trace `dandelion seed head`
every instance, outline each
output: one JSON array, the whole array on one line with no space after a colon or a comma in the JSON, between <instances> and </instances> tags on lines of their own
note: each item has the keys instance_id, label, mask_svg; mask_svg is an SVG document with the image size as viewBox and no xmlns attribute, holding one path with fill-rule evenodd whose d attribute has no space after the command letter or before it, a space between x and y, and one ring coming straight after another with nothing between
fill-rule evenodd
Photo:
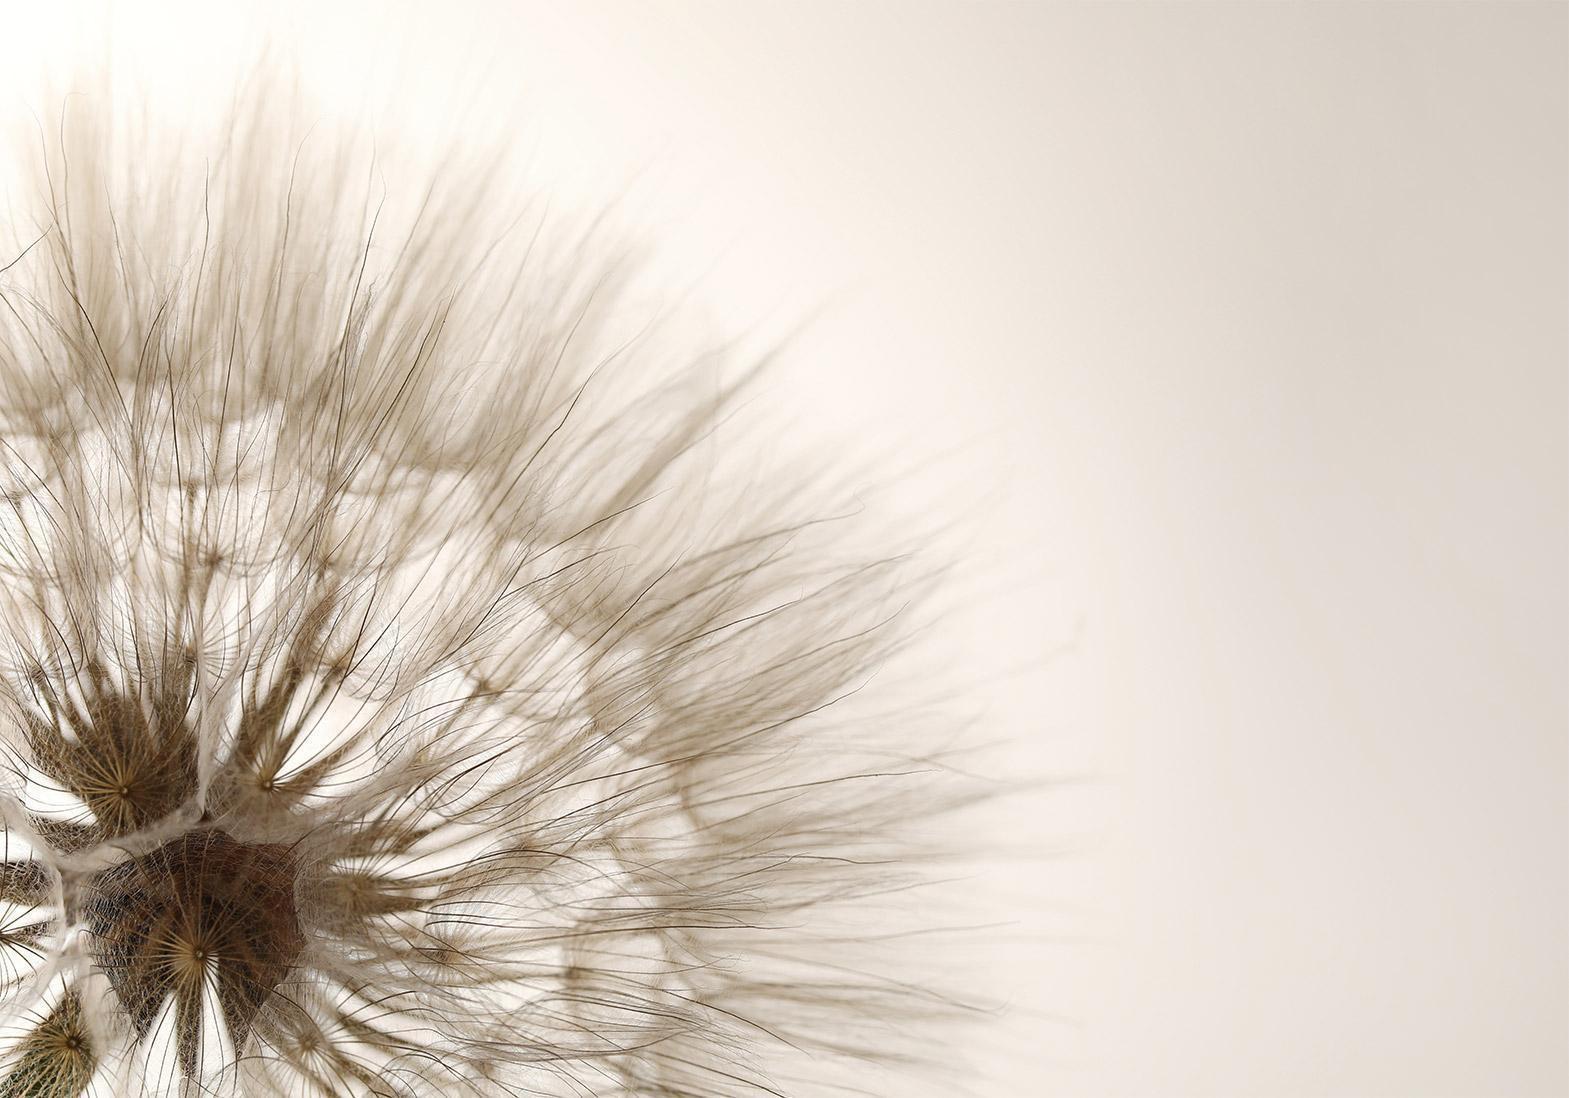
<instances>
[{"instance_id":1,"label":"dandelion seed head","mask_svg":"<svg viewBox=\"0 0 1569 1098\"><path fill-rule=\"evenodd\" d=\"M854 934L915 881L904 823L942 810L953 794L916 784L931 752L918 718L846 719L875 670L909 639L901 615L917 592L907 561L860 551L830 483L816 473L771 486L715 475L713 441L744 401L752 374L682 350L628 306L624 271L593 229L553 239L538 208L500 218L485 176L448 164L400 207L351 146L285 125L264 98L245 101L209 157L156 147L135 158L100 103L43 135L33 218L12 226L24 247L0 283L0 1096L818 1093L844 1062L896 1063L917 1053L887 1033L951 1005L870 964L879 948Z\"/></svg>"}]
</instances>

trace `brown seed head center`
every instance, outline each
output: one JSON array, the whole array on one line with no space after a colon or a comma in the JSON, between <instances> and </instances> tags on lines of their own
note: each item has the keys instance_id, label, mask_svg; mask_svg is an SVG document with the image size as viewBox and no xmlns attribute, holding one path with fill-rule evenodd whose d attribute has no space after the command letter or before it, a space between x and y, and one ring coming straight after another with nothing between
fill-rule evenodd
<instances>
[{"instance_id":1,"label":"brown seed head center","mask_svg":"<svg viewBox=\"0 0 1569 1098\"><path fill-rule=\"evenodd\" d=\"M97 945L98 963L109 978L139 1035L146 1034L169 996L174 996L181 1054L195 1056L203 997L217 992L230 1033L238 1046L264 1002L295 964L304 945L295 902L296 863L287 845L241 843L222 830L203 828L97 874L86 914Z\"/></svg>"}]
</instances>

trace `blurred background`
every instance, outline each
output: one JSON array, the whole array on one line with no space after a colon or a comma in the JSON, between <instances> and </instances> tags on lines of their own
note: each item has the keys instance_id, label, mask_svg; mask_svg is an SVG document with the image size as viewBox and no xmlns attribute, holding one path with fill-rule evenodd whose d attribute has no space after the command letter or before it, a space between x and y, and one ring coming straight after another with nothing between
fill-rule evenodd
<instances>
[{"instance_id":1,"label":"blurred background","mask_svg":"<svg viewBox=\"0 0 1569 1098\"><path fill-rule=\"evenodd\" d=\"M998 805L976 872L1006 936L973 966L975 990L1014 1004L1001 1036L979 1049L978 1095L1569 1095L1569 8L1560 3L1185 4L594 0L584 3L10 4L0 53L9 115L38 104L38 79L98 50L170 102L218 96L265 41L332 110L370 115L414 140L468 132L526 149L538 183L584 210L609 202L650 231L671 286L691 286L721 328L765 335L809 322L769 394L799 431L897 459L897 489L910 508L965 516L967 607L950 623L993 734L1011 739L1009 772L1075 779Z\"/></svg>"}]
</instances>

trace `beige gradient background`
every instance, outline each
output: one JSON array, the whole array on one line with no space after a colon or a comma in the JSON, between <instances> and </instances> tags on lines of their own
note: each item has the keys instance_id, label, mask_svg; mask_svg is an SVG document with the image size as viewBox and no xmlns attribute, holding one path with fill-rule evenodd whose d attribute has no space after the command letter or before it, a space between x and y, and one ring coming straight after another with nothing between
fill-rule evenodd
<instances>
[{"instance_id":1,"label":"beige gradient background","mask_svg":"<svg viewBox=\"0 0 1569 1098\"><path fill-rule=\"evenodd\" d=\"M987 843L1062 856L998 862L983 873L1011 950L976 961L975 983L1018 1004L977 1095L1289 1096L1569 1095L1569 1082L1569 12L1565 4L1092 4L628 2L459 4L115 5L41 11L10 4L0 60L16 83L103 36L175 94L233 77L233 59L263 31L288 44L318 94L372 107L410 133L443 131L454 97L527 112L519 129L547 181L586 204L618 194L669 242L663 256L727 322L764 331L825 305L775 395L805 430L906 456L911 507L963 505L973 516L975 603L957 630L1021 771L1086 774L1095 780L1006 804Z\"/></svg>"}]
</instances>

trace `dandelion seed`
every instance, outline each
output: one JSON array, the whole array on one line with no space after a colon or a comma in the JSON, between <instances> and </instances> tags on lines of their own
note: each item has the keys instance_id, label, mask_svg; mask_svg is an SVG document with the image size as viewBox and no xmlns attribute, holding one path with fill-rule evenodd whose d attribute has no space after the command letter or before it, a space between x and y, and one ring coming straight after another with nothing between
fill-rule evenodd
<instances>
[{"instance_id":1,"label":"dandelion seed","mask_svg":"<svg viewBox=\"0 0 1569 1098\"><path fill-rule=\"evenodd\" d=\"M906 635L896 618L911 582L901 563L849 552L821 495L742 484L727 494L697 453L733 408L744 383L706 383L707 369L668 370L655 336L625 332L615 266L595 262L592 237L545 254L534 228L493 225L484 188L457 170L438 177L400 221L383 193L356 192L352 148L291 132L261 105L236 113L226 145L200 161L149 142L132 158L100 105L66 119L38 174L37 219L12 226L30 245L0 275L0 819L0 1095L715 1095L805 1093L856 1059L895 1062L914 1053L888 1035L898 1021L949 1009L905 980L868 971L871 944L845 936L844 906L871 913L907 883L902 822L944 807L943 792L914 800L906 760L923 754L915 728L868 730L835 718Z\"/></svg>"}]
</instances>

